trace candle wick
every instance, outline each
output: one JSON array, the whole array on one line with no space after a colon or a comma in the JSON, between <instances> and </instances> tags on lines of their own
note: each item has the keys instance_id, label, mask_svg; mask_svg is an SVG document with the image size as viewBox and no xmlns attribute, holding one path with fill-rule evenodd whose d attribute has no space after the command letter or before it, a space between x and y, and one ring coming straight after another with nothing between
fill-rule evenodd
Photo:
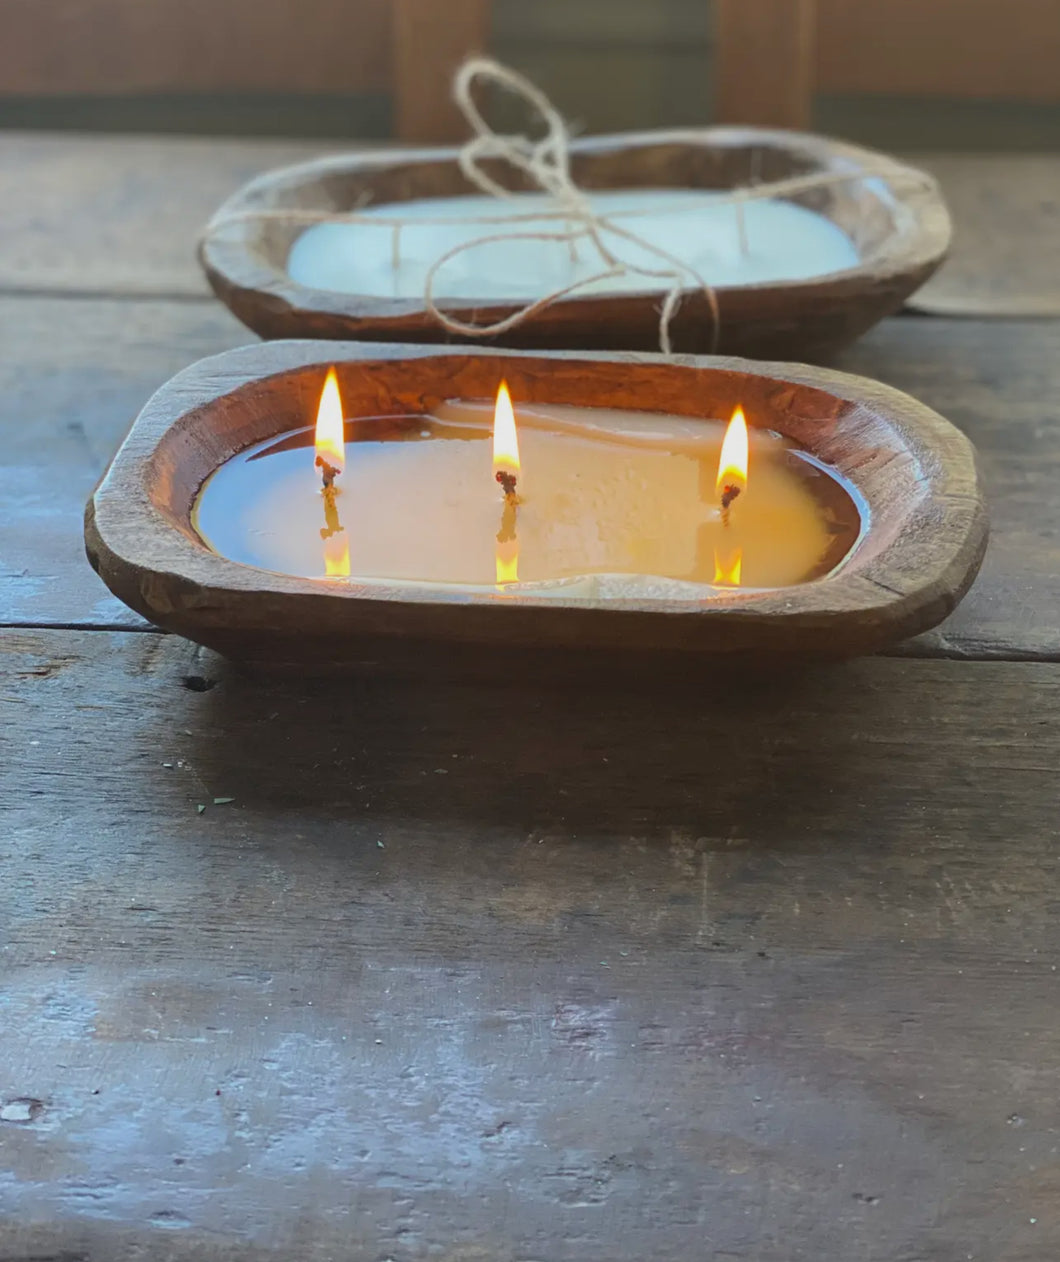
<instances>
[{"instance_id":1,"label":"candle wick","mask_svg":"<svg viewBox=\"0 0 1060 1262\"><path fill-rule=\"evenodd\" d=\"M315 458L315 466L321 469L323 487L325 491L332 490L334 481L340 470L332 465L325 459L319 455Z\"/></svg>"},{"instance_id":2,"label":"candle wick","mask_svg":"<svg viewBox=\"0 0 1060 1262\"><path fill-rule=\"evenodd\" d=\"M736 498L740 495L742 489L739 485L730 483L723 485L721 499L721 506L723 511L727 511Z\"/></svg>"},{"instance_id":3,"label":"candle wick","mask_svg":"<svg viewBox=\"0 0 1060 1262\"><path fill-rule=\"evenodd\" d=\"M497 470L495 474L495 479L501 486L506 498L511 499L516 499L517 475L501 470Z\"/></svg>"},{"instance_id":4,"label":"candle wick","mask_svg":"<svg viewBox=\"0 0 1060 1262\"><path fill-rule=\"evenodd\" d=\"M747 231L745 206L742 198L737 200L735 205L737 222L740 252L743 257L747 257L749 253L749 243Z\"/></svg>"},{"instance_id":5,"label":"candle wick","mask_svg":"<svg viewBox=\"0 0 1060 1262\"><path fill-rule=\"evenodd\" d=\"M567 236L567 240L570 260L572 264L576 264L580 263L580 257L578 253L576 241L577 239L577 230L573 228L569 219L564 225Z\"/></svg>"},{"instance_id":6,"label":"candle wick","mask_svg":"<svg viewBox=\"0 0 1060 1262\"><path fill-rule=\"evenodd\" d=\"M321 538L325 540L344 530L339 517L336 501L337 489L330 485L326 485L323 491L325 514L325 527L321 528Z\"/></svg>"},{"instance_id":7,"label":"candle wick","mask_svg":"<svg viewBox=\"0 0 1060 1262\"><path fill-rule=\"evenodd\" d=\"M518 497L513 495L506 497L501 519L500 528L496 536L497 544L503 544L515 541L517 537L517 513Z\"/></svg>"},{"instance_id":8,"label":"candle wick","mask_svg":"<svg viewBox=\"0 0 1060 1262\"><path fill-rule=\"evenodd\" d=\"M720 500L722 525L727 529L730 523L730 506L740 494L742 489L738 484L728 483L723 486Z\"/></svg>"}]
</instances>

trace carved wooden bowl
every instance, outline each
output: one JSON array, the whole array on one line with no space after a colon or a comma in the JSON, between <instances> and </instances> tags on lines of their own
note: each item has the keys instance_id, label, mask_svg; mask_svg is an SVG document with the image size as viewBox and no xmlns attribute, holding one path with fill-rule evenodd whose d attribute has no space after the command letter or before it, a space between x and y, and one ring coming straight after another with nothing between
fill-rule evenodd
<instances>
[{"instance_id":1,"label":"carved wooden bowl","mask_svg":"<svg viewBox=\"0 0 1060 1262\"><path fill-rule=\"evenodd\" d=\"M818 278L717 288L721 327L716 348L720 353L811 361L827 358L894 310L932 274L947 252L951 235L950 217L936 187L910 168L882 154L812 135L752 128L713 128L582 139L573 145L572 175L585 188L683 187L721 189L818 172L883 172L871 178L851 180L807 191L791 198L831 219L852 239L861 259L858 266ZM225 214L303 210L339 213L367 204L473 193L454 161L456 149L390 151L330 157L272 172L252 181L225 204L200 241L200 259L216 293L246 325L263 336L434 342L453 341L418 299L389 299L306 288L292 280L285 267L290 247L305 225L281 218L224 220ZM505 346L658 350L659 292L573 294L503 336ZM704 293L689 288L671 328L676 349L703 353L711 349L713 322ZM483 324L511 316L522 304L449 299L439 304L447 313Z\"/></svg>"},{"instance_id":2,"label":"carved wooden bowl","mask_svg":"<svg viewBox=\"0 0 1060 1262\"><path fill-rule=\"evenodd\" d=\"M949 422L906 395L866 379L805 366L706 357L673 359L627 353L550 353L289 341L246 347L200 362L177 375L147 403L86 508L86 543L90 561L116 596L156 624L252 664L320 670L415 654L428 642L672 653L842 656L870 652L939 623L955 605L978 570L987 540L987 524L972 446ZM227 458L254 444L307 424L315 414L323 375L336 363L347 417L425 412L450 397L491 398L502 373L519 401L641 409L689 416L726 417L739 402L752 423L778 431L838 470L868 505L868 523L853 553L833 574L798 586L771 590L707 589L700 599L597 601L566 596L458 591L401 584L364 586L280 575L235 563L209 550L192 527L192 507L203 481Z\"/></svg>"}]
</instances>

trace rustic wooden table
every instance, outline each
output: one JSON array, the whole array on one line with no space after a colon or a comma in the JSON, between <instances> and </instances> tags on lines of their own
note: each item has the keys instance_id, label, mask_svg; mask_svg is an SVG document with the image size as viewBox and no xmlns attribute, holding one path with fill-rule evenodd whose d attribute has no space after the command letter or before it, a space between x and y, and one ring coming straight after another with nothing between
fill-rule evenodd
<instances>
[{"instance_id":1,"label":"rustic wooden table","mask_svg":"<svg viewBox=\"0 0 1060 1262\"><path fill-rule=\"evenodd\" d=\"M947 624L892 655L775 679L539 681L505 690L432 672L323 690L247 681L187 643L157 633L108 596L81 555L82 503L145 396L190 360L252 339L205 292L190 256L193 233L218 199L252 171L309 151L305 145L12 137L0 140L0 443L0 809L0 1258L84 1262L244 1259L487 1262L745 1259L749 1262L1038 1262L1060 1256L1060 975L1057 766L1060 735L1060 321L897 317L870 334L840 365L911 391L961 425L978 445L995 513L993 542L978 585ZM991 161L949 159L964 187L990 187ZM1056 238L1032 242L1044 267Z\"/></svg>"}]
</instances>

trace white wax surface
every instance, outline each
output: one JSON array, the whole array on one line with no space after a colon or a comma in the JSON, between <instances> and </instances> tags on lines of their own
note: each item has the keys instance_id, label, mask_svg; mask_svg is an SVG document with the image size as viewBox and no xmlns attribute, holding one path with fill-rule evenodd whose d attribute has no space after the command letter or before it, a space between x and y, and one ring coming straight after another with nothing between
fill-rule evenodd
<instances>
[{"instance_id":1,"label":"white wax surface","mask_svg":"<svg viewBox=\"0 0 1060 1262\"><path fill-rule=\"evenodd\" d=\"M794 203L767 198L744 204L748 251L742 251L736 209L717 192L685 189L592 192L591 203L600 213L619 214L618 224L682 260L714 287L803 279L854 267L859 260L852 241L829 219ZM549 209L553 204L544 195L521 194L505 201L483 196L429 199L367 207L358 214L382 218L398 216L414 221L400 228L398 266L393 261L394 228L388 224L333 222L310 226L295 240L287 260L290 277L306 287L384 298L422 298L429 268L451 248L483 236L509 232L553 232L564 229L562 221L545 219L509 224L414 222L440 218L508 216ZM437 298L534 299L601 272L607 267L589 240L579 240L575 259L567 242L518 239L473 246L445 263L435 276L434 293ZM617 292L672 287L670 279L656 280L633 274L600 280L578 292ZM656 268L669 266L646 250L613 234L604 234L609 249L624 262Z\"/></svg>"}]
</instances>

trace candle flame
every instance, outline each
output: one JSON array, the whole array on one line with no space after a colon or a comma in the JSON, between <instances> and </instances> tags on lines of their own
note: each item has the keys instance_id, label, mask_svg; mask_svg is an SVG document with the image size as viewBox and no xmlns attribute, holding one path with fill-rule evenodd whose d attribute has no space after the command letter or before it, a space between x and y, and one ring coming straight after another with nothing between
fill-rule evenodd
<instances>
[{"instance_id":1,"label":"candle flame","mask_svg":"<svg viewBox=\"0 0 1060 1262\"><path fill-rule=\"evenodd\" d=\"M518 582L518 570L519 552L518 541L513 539L505 543L498 542L495 553L496 561L496 581L498 585L503 585Z\"/></svg>"},{"instance_id":2,"label":"candle flame","mask_svg":"<svg viewBox=\"0 0 1060 1262\"><path fill-rule=\"evenodd\" d=\"M727 488L735 488L737 493L746 488L748 480L748 462L749 458L747 425L742 407L737 406L728 425L722 447L716 483L716 489L719 495L724 495Z\"/></svg>"},{"instance_id":3,"label":"candle flame","mask_svg":"<svg viewBox=\"0 0 1060 1262\"><path fill-rule=\"evenodd\" d=\"M336 369L332 367L328 372L322 392L317 416L315 436L315 449L317 460L324 463L336 472L341 472L345 464L345 444L343 408L339 391Z\"/></svg>"},{"instance_id":4,"label":"candle flame","mask_svg":"<svg viewBox=\"0 0 1060 1262\"><path fill-rule=\"evenodd\" d=\"M498 389L495 409L493 439L493 472L515 475L520 471L519 447L513 408L507 383L502 380Z\"/></svg>"},{"instance_id":5,"label":"candle flame","mask_svg":"<svg viewBox=\"0 0 1060 1262\"><path fill-rule=\"evenodd\" d=\"M345 530L340 530L325 537L323 551L326 576L337 577L350 576L350 555L348 539Z\"/></svg>"},{"instance_id":6,"label":"candle flame","mask_svg":"<svg viewBox=\"0 0 1060 1262\"><path fill-rule=\"evenodd\" d=\"M722 556L716 548L714 554L715 572L713 582L715 586L740 586L741 582L742 562L742 548L736 548L729 556Z\"/></svg>"}]
</instances>

